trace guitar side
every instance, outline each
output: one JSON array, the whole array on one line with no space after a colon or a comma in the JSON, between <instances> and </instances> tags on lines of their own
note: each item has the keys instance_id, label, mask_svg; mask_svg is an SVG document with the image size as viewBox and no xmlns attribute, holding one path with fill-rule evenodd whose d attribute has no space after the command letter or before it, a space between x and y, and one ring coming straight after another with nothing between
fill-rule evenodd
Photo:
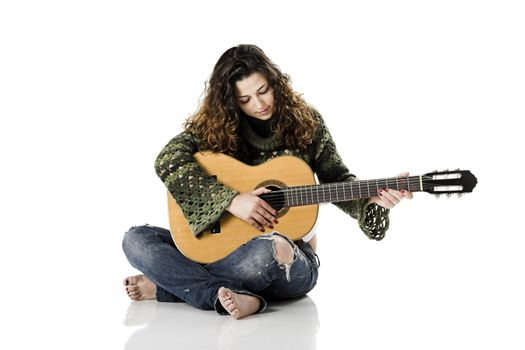
<instances>
[{"instance_id":1,"label":"guitar side","mask_svg":"<svg viewBox=\"0 0 525 350\"><path fill-rule=\"evenodd\" d=\"M249 224L225 211L220 221L220 233L212 233L208 230L201 234L200 238L195 238L181 209L172 196L168 191L168 205L171 234L177 247L187 258L200 263L210 263L223 258L248 241L262 234L269 233L275 230L285 235L292 240L300 239L313 229L318 216L318 204L286 208L280 212L279 223L274 225L274 230L265 227L265 233L259 231ZM242 193L251 191L257 188L272 186L281 187L309 185L315 185L314 174L306 163L299 158L288 156L277 157L257 166L249 166L225 154L204 152L194 154L194 157L209 175L216 176L221 183Z\"/></svg>"}]
</instances>

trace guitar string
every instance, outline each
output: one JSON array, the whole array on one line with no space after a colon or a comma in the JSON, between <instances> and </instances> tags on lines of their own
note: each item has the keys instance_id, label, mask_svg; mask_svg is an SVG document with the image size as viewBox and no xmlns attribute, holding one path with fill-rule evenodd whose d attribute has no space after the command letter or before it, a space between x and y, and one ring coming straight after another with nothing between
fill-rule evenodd
<instances>
[{"instance_id":1,"label":"guitar string","mask_svg":"<svg viewBox=\"0 0 525 350\"><path fill-rule=\"evenodd\" d=\"M295 204L294 206L307 205L323 203L336 202L355 200L362 198L370 198L366 196L362 197L358 197L346 199L340 199L341 195L337 196L338 195L333 195L329 201L326 201L327 194L323 194L323 201L315 201L311 202L306 198L300 198L302 194L293 194L291 202ZM273 207L285 207L286 201L287 203L287 199L284 195L282 196L277 196L274 198L264 198L265 201ZM457 194L462 192L443 192L439 194ZM314 197L312 193L311 198ZM334 201L333 199L337 199Z\"/></svg>"},{"instance_id":2,"label":"guitar string","mask_svg":"<svg viewBox=\"0 0 525 350\"><path fill-rule=\"evenodd\" d=\"M288 194L295 197L304 196L317 196L330 197L337 198L343 196L354 197L358 198L360 196L355 196L359 192L364 194L369 192L367 188L361 188L361 190L350 191L347 187L346 189L340 189L336 190L334 189L326 191L316 191L307 189L299 190L284 190L274 191L265 195L261 196L266 201L270 200L274 198L279 198L284 196ZM377 194L377 191L373 189L370 189L370 194ZM368 196L363 196L364 199ZM345 193L342 196L341 193ZM353 192L354 196L352 196ZM353 188L356 189L356 187Z\"/></svg>"},{"instance_id":3,"label":"guitar string","mask_svg":"<svg viewBox=\"0 0 525 350\"><path fill-rule=\"evenodd\" d=\"M287 199L295 203L304 203L304 205L329 202L337 202L350 200L354 200L362 198L369 198L369 196L353 196L353 192L348 190L348 188L344 189L343 194L339 191L324 191L320 193L315 192L315 195L312 190L302 188L304 189L296 190L294 194L292 190L288 189L273 191L276 194L272 195L269 193L262 198L269 204L277 206L286 204ZM461 193L461 191L444 191L439 194L456 193ZM318 201L313 201L311 204L309 199L314 198L317 194ZM369 193L371 197L378 194L373 190ZM287 198L286 197L287 191L292 196ZM319 201L321 195L322 195L324 201ZM363 193L368 192L367 189L362 189L367 191ZM418 182L416 186L420 186ZM434 185L442 185L437 183ZM348 195L348 199L344 198ZM330 200L326 200L327 196ZM344 199L341 199L341 195Z\"/></svg>"},{"instance_id":4,"label":"guitar string","mask_svg":"<svg viewBox=\"0 0 525 350\"><path fill-rule=\"evenodd\" d=\"M349 182L341 183L340 187L337 188L332 184L311 185L297 186L275 190L263 195L264 198L270 198L274 196L282 196L282 193L291 193L294 195L310 194L316 191L316 193L320 191L327 194L338 193L342 191L346 192L363 190L368 191L370 185L380 188L384 187L379 184L384 184L389 188L393 187L388 187L389 183L384 180L378 180L375 184L376 180L368 180L369 184L364 183L361 181L358 183ZM408 183L408 187L413 186L417 186L418 190L420 187L420 183L419 179L409 179ZM436 183L426 180L423 185L443 185L440 183ZM318 186L325 186L320 189L312 189ZM371 190L376 191L373 187Z\"/></svg>"}]
</instances>

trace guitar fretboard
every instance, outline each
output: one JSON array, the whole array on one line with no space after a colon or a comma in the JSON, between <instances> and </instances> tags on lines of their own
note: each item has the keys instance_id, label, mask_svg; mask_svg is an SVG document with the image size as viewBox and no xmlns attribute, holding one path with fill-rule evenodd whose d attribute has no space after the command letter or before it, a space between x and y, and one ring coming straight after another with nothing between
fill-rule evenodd
<instances>
[{"instance_id":1,"label":"guitar fretboard","mask_svg":"<svg viewBox=\"0 0 525 350\"><path fill-rule=\"evenodd\" d=\"M346 201L377 196L379 189L392 189L399 190L404 189L412 192L423 191L422 176L413 176L411 177L402 177L368 180L333 183L317 185L301 186L288 187L282 190L285 196L285 206L290 207L315 204Z\"/></svg>"}]
</instances>

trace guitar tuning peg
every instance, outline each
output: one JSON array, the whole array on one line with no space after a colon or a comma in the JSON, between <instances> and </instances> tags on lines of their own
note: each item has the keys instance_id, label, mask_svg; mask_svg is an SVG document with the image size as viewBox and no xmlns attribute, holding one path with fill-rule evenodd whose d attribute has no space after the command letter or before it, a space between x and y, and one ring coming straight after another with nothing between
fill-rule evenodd
<instances>
[{"instance_id":1,"label":"guitar tuning peg","mask_svg":"<svg viewBox=\"0 0 525 350\"><path fill-rule=\"evenodd\" d=\"M460 171L460 168L457 168L453 171Z\"/></svg>"},{"instance_id":2,"label":"guitar tuning peg","mask_svg":"<svg viewBox=\"0 0 525 350\"><path fill-rule=\"evenodd\" d=\"M436 198L437 199L442 195L440 194L434 194L434 195Z\"/></svg>"},{"instance_id":3,"label":"guitar tuning peg","mask_svg":"<svg viewBox=\"0 0 525 350\"><path fill-rule=\"evenodd\" d=\"M463 194L464 193L457 193L458 198L461 198Z\"/></svg>"},{"instance_id":4,"label":"guitar tuning peg","mask_svg":"<svg viewBox=\"0 0 525 350\"><path fill-rule=\"evenodd\" d=\"M447 193L447 198L450 198L452 195L452 193Z\"/></svg>"}]
</instances>

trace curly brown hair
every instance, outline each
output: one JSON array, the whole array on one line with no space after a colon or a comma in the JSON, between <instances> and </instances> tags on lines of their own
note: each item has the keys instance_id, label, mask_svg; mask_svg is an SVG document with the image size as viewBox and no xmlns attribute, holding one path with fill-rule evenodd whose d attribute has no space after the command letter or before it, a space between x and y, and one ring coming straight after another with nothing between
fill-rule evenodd
<instances>
[{"instance_id":1,"label":"curly brown hair","mask_svg":"<svg viewBox=\"0 0 525 350\"><path fill-rule=\"evenodd\" d=\"M242 151L242 141L238 134L240 118L243 113L239 108L235 94L235 83L256 72L262 74L267 80L273 89L274 97L274 117L270 118L271 127L285 147L305 150L312 141L318 122L313 108L307 105L303 98L291 88L291 81L289 75L282 73L277 65L270 60L261 49L254 45L239 45L229 49L221 56L216 64L209 80L206 84L204 99L195 113L187 119L183 126L185 130L195 135L200 141L199 149L235 155Z\"/></svg>"}]
</instances>

